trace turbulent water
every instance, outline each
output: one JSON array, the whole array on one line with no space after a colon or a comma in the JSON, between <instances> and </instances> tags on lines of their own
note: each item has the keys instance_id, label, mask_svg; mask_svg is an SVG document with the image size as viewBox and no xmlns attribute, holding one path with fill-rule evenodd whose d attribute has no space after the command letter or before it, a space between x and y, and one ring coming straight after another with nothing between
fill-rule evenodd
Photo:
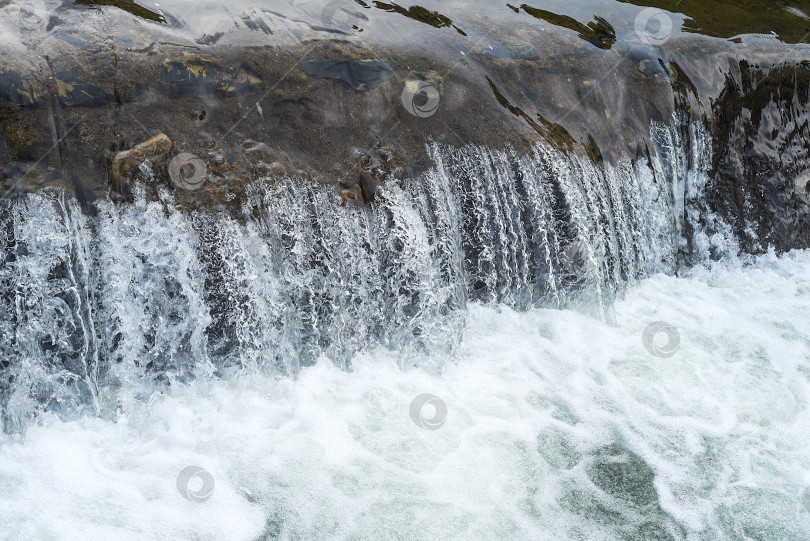
<instances>
[{"instance_id":1,"label":"turbulent water","mask_svg":"<svg viewBox=\"0 0 810 541\"><path fill-rule=\"evenodd\" d=\"M595 165L589 160L539 145L532 157L474 147L432 147L435 167L420 178L387 183L377 204L366 209L341 205L333 187L289 178L256 185L240 214L175 211L169 191L160 189L160 200L148 202L141 191L134 205L99 204L96 218L83 215L74 199L56 189L5 202L1 209L3 266L1 271L4 378L0 381L6 431L23 428L43 409L62 414L115 412L122 402L145 399L157 386L243 369L294 375L323 354L345 368L353 354L370 345L385 345L400 351L403 362L439 371L463 331L462 310L469 301L505 304L522 310L532 306L581 306L608 321L610 302L622 285L656 271L673 271L677 261L685 192L681 189L706 173L687 166L682 121L655 127L664 160ZM698 140L697 157L709 152Z\"/></svg>"},{"instance_id":2,"label":"turbulent water","mask_svg":"<svg viewBox=\"0 0 810 541\"><path fill-rule=\"evenodd\" d=\"M154 178L156 201L136 187L135 204L97 203L97 216L84 215L74 198L55 188L0 203L0 405L5 436L0 449L0 521L8 538L79 537L289 539L808 539L810 511L801 507L802 488L810 482L808 403L810 399L810 288L807 252L765 256L742 265L731 229L705 209L702 196L708 177L711 143L702 128L677 117L652 126L653 157L600 164L541 145L528 157L509 150L431 145L434 167L420 178L388 181L372 207L341 206L332 186L285 178L255 184L239 212L178 211L166 186ZM191 464L209 471L191 477L201 502L182 498L177 474ZM425 421L412 401L423 392L435 395Z\"/></svg>"},{"instance_id":3,"label":"turbulent water","mask_svg":"<svg viewBox=\"0 0 810 541\"><path fill-rule=\"evenodd\" d=\"M218 380L199 380L131 408L115 422L89 416L67 423L52 418L28 430L23 440L4 435L0 452L0 512L6 538L237 539L583 539L806 540L810 535L810 511L801 505L802 490L810 483L810 343L806 332L810 325L810 252L795 252L782 257L764 256L744 268L726 263L680 278L657 274L631 287L615 307L613 325L572 310L534 309L524 312L472 303L456 356L440 375L421 370L401 371L396 350L378 347L353 356L351 374L325 359L300 371L297 379L254 375ZM665 320L678 329L681 344L672 357L655 357L643 347L643 330L654 320ZM447 405L446 421L437 431L420 428L409 417L410 402L421 393L432 393ZM175 485L178 473L191 464L206 469L215 483L209 500L199 503L182 498Z\"/></svg>"}]
</instances>

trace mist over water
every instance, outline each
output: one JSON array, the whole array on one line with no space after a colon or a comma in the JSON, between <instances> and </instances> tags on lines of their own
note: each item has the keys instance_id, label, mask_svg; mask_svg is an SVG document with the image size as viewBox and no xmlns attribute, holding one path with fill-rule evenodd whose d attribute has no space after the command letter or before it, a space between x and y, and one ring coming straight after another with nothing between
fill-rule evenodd
<instances>
[{"instance_id":1,"label":"mist over water","mask_svg":"<svg viewBox=\"0 0 810 541\"><path fill-rule=\"evenodd\" d=\"M712 144L703 129L678 117L651 127L657 157L598 164L539 144L532 155L483 148L430 145L434 166L421 177L388 182L369 207L341 206L333 187L287 178L254 184L245 206L233 212L178 211L169 190L153 177L154 200L138 185L133 205L97 203L98 216L86 216L72 197L55 188L0 202L0 400L4 432L0 446L0 521L8 538L40 538L359 539L808 539L810 516L801 496L810 479L808 404L810 397L810 281L808 252L742 257L730 228L708 210L703 199Z\"/></svg>"}]
</instances>

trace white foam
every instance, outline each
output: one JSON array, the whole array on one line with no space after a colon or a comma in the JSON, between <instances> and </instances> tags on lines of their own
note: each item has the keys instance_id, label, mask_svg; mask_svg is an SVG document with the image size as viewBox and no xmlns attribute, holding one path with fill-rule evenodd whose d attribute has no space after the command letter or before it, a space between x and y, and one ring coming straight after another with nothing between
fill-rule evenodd
<instances>
[{"instance_id":1,"label":"white foam","mask_svg":"<svg viewBox=\"0 0 810 541\"><path fill-rule=\"evenodd\" d=\"M810 510L803 509L800 496L810 477L810 337L810 252L795 252L779 258L769 253L748 266L721 264L678 278L658 274L632 287L615 305L615 326L572 311L537 309L525 313L474 304L469 307L465 334L454 361L440 375L422 370L400 371L397 353L381 349L355 356L351 373L337 369L327 358L301 371L298 379L245 375L224 381L202 379L144 403L136 402L115 422L88 416L69 423L50 418L19 436L0 438L0 522L4 538L237 539L454 539L674 539L807 539L810 534ZM175 486L178 473L188 465L200 465L212 474L216 483L211 499L199 504L183 498ZM409 402L420 393L432 393L448 404L448 418L438 431L420 428L409 418ZM645 326L658 319L670 323L680 332L680 347L671 358L654 357L640 340ZM627 477L599 478L599 463L637 464L628 471L643 472L633 455L653 472L654 501L644 500L644 481L628 485Z\"/></svg>"}]
</instances>

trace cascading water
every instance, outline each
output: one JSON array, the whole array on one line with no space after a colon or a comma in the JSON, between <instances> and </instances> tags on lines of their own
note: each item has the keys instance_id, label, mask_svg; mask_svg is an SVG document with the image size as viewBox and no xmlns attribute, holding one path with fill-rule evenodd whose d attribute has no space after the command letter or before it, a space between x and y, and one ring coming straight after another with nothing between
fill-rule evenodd
<instances>
[{"instance_id":1,"label":"cascading water","mask_svg":"<svg viewBox=\"0 0 810 541\"><path fill-rule=\"evenodd\" d=\"M95 217L82 213L78 200L56 187L1 202L0 393L5 433L0 451L0 512L14 539L97 531L99 536L261 539L448 539L462 531L462 538L567 539L804 539L810 525L796 504L806 453L807 345L803 337L806 254L761 258L751 269L684 267L738 251L731 229L705 205L711 141L703 128L680 117L652 126L653 157L598 164L541 144L528 156L513 151L431 144L432 168L418 178L388 182L369 207L341 206L332 186L285 178L256 182L239 212L180 211L167 187L152 177L154 200L138 185L133 204L97 203ZM663 317L684 332L684 345L673 360L643 353L640 324ZM427 390L440 393L450 411L442 431L426 431L407 418L408 401ZM202 464L215 496L201 505L181 499L174 485L189 464ZM44 519L26 522L33 507Z\"/></svg>"},{"instance_id":2,"label":"cascading water","mask_svg":"<svg viewBox=\"0 0 810 541\"><path fill-rule=\"evenodd\" d=\"M810 273L810 121L807 8L751 0L742 5L678 0L646 6L610 0L513 4L485 1L364 2L359 0L160 2L6 0L0 8L0 235L0 539L406 540L805 541L810 538Z\"/></svg>"},{"instance_id":3,"label":"cascading water","mask_svg":"<svg viewBox=\"0 0 810 541\"><path fill-rule=\"evenodd\" d=\"M131 400L145 400L157 387L236 370L259 370L292 375L324 355L345 369L356 352L376 344L397 349L402 367L417 364L436 372L451 355L463 329L462 309L471 301L502 304L516 308L577 306L609 321L611 301L623 285L656 272L674 272L682 242L684 218L694 226L699 220L701 179L705 179L708 148L706 135L677 116L669 125L655 124L652 131L659 155L648 162L622 157L615 166L538 145L532 155L474 147L430 146L434 167L418 178L387 182L376 205L363 209L341 205L331 186L284 178L255 184L238 216L198 211L188 214L174 209L171 194L161 187L158 201L147 201L143 190L137 190L134 205L99 204L97 217L83 215L76 201L57 188L3 202L2 330L4 335L1 392L6 432L21 429L43 409L67 418L86 413L111 414ZM701 228L692 240L707 252L712 241Z\"/></svg>"}]
</instances>

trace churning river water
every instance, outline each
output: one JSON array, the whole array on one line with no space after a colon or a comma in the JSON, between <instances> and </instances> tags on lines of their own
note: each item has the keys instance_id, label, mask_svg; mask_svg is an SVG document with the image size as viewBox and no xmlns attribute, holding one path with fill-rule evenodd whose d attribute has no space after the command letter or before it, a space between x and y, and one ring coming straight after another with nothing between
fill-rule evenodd
<instances>
[{"instance_id":1,"label":"churning river water","mask_svg":"<svg viewBox=\"0 0 810 541\"><path fill-rule=\"evenodd\" d=\"M129 0L0 2L0 34L8 38L0 62L0 244L0 539L366 540L803 541L810 539L810 258L806 240L810 204L807 85L808 3L661 1L679 13L608 0L522 4L427 0L424 7L382 2L198 2L136 3ZM323 182L302 178L300 165L326 168ZM362 192L354 177L373 180L382 172L380 191ZM193 183L178 172L193 162Z\"/></svg>"},{"instance_id":2,"label":"churning river water","mask_svg":"<svg viewBox=\"0 0 810 541\"><path fill-rule=\"evenodd\" d=\"M524 312L474 303L467 308L460 346L440 373L419 368L401 370L398 352L381 347L354 355L350 374L323 357L292 380L253 373L217 380L198 379L129 408L116 422L90 416L67 422L48 416L20 436L3 435L0 441L0 514L6 539L400 539L406 540L471 539L730 539L805 540L810 538L810 511L801 499L810 479L810 273L810 253L798 251L779 257L768 253L743 264L731 258L677 277L656 274L635 284L611 306L611 323L571 310L533 309ZM644 329L657 320L669 325L650 340Z\"/></svg>"}]
</instances>

